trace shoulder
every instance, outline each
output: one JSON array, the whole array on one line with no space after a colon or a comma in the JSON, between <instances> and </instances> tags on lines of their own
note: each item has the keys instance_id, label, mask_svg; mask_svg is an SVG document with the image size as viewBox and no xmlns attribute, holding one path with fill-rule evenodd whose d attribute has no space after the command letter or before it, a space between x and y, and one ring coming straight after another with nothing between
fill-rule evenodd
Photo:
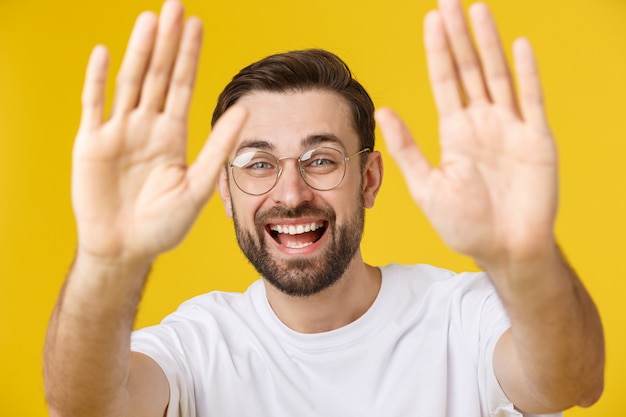
<instances>
[{"instance_id":1,"label":"shoulder","mask_svg":"<svg viewBox=\"0 0 626 417\"><path fill-rule=\"evenodd\" d=\"M258 281L252 284L244 293L232 292L214 291L194 297L182 303L176 310L165 317L159 324L133 331L133 340L138 341L147 338L160 340L169 343L176 340L203 339L208 337L218 340L241 337L249 329L257 326L258 315L256 311L259 304L259 298L263 296L263 285Z\"/></svg>"},{"instance_id":2,"label":"shoulder","mask_svg":"<svg viewBox=\"0 0 626 417\"><path fill-rule=\"evenodd\" d=\"M392 285L407 287L422 291L427 290L439 290L447 292L454 291L472 291L481 290L489 292L495 290L488 276L483 272L463 272L459 273L446 269L426 264L415 264L411 265L399 264L390 264L380 268L384 279L391 282Z\"/></svg>"},{"instance_id":3,"label":"shoulder","mask_svg":"<svg viewBox=\"0 0 626 417\"><path fill-rule=\"evenodd\" d=\"M470 324L474 327L485 320L489 322L494 320L507 322L506 314L494 286L485 272L467 272L457 273L446 269L424 264L410 265L391 264L381 268L383 279L384 296L390 304L410 315L411 311L423 316L436 317L440 320L454 321L459 320L464 327Z\"/></svg>"},{"instance_id":4,"label":"shoulder","mask_svg":"<svg viewBox=\"0 0 626 417\"><path fill-rule=\"evenodd\" d=\"M197 296L181 304L178 309L164 318L159 324L135 330L132 334L131 349L146 354L159 362L163 368L176 368L178 361L187 362L182 357L195 358L217 358L227 354L229 349L249 345L250 341L258 338L258 329L263 327L257 311L259 303L258 299L262 294L263 286L255 282L243 293L216 291Z\"/></svg>"},{"instance_id":5,"label":"shoulder","mask_svg":"<svg viewBox=\"0 0 626 417\"><path fill-rule=\"evenodd\" d=\"M188 320L205 322L208 317L216 317L227 318L233 316L240 316L244 313L254 309L258 299L263 296L264 290L261 281L254 281L245 292L236 292L214 291L196 296L182 303L177 310L166 317L163 321L164 324L179 320Z\"/></svg>"}]
</instances>

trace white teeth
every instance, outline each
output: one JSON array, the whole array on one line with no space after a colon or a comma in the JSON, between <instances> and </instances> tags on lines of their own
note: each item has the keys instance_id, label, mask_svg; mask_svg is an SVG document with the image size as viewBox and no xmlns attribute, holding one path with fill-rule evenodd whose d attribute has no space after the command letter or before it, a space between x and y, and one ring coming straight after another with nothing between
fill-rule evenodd
<instances>
[{"instance_id":1,"label":"white teeth","mask_svg":"<svg viewBox=\"0 0 626 417\"><path fill-rule=\"evenodd\" d=\"M304 248L314 243L312 242L308 242L304 243L298 244L293 243L289 243L286 245L288 248L297 249Z\"/></svg>"},{"instance_id":2,"label":"white teeth","mask_svg":"<svg viewBox=\"0 0 626 417\"><path fill-rule=\"evenodd\" d=\"M283 234L287 234L292 235L301 234L307 232L314 231L324 226L322 222L315 223L317 222L311 222L313 223L302 225L272 225L270 230Z\"/></svg>"}]
</instances>

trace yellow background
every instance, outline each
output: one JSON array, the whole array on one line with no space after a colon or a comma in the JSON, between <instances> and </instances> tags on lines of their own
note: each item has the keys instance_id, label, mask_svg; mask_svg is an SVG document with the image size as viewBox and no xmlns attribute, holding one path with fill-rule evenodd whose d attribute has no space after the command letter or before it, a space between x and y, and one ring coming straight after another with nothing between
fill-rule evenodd
<instances>
[{"instance_id":1,"label":"yellow background","mask_svg":"<svg viewBox=\"0 0 626 417\"><path fill-rule=\"evenodd\" d=\"M69 186L71 146L79 117L79 97L87 56L95 43L105 43L112 51L112 69L117 69L135 16L144 9L159 10L160 0L116 0L92 2L81 0L0 0L0 416L46 416L42 391L41 354L47 321L72 257L75 241ZM605 325L608 351L606 389L601 401L589 409L572 409L565 416L623 416L626 403L626 259L626 159L626 2L622 0L490 0L508 46L516 36L527 35L535 45L543 75L549 114L561 153L561 210L556 229L563 248L599 305ZM425 71L421 31L422 15L435 4L435 0L282 0L265 2L254 0L186 0L187 10L205 21L206 35L198 85L191 116L190 159L197 153L209 131L209 118L218 92L240 67L268 54L297 48L320 47L334 51L346 60L378 104L394 106L409 122L419 143L434 161L438 157L437 122ZM158 259L141 306L137 326L154 324L186 298L213 289L242 290L257 276L238 251L230 222L226 218L218 198L211 201L183 245ZM447 250L410 200L394 162L387 158L385 182L375 208L369 211L363 248L366 259L373 264L427 262L457 270L474 269L472 262Z\"/></svg>"}]
</instances>

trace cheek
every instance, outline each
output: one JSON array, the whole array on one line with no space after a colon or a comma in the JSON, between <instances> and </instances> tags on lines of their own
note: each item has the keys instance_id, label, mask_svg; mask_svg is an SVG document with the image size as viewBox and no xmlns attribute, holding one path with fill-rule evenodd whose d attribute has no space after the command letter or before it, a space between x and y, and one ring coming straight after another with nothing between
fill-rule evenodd
<instances>
[{"instance_id":1,"label":"cheek","mask_svg":"<svg viewBox=\"0 0 626 417\"><path fill-rule=\"evenodd\" d=\"M231 203L233 219L236 219L238 225L246 229L253 229L255 225L254 219L256 214L261 208L262 204L262 200L249 196L230 195L232 196Z\"/></svg>"},{"instance_id":2,"label":"cheek","mask_svg":"<svg viewBox=\"0 0 626 417\"><path fill-rule=\"evenodd\" d=\"M364 209L364 194L361 188L356 184L349 190L338 190L340 193L336 199L327 202L334 208L340 223L348 223L354 216L355 211Z\"/></svg>"}]
</instances>

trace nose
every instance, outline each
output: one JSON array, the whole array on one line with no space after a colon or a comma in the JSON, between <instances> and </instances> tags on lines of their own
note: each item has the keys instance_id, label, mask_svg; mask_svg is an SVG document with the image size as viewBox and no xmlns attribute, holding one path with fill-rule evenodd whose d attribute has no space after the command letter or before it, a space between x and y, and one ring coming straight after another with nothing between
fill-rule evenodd
<instances>
[{"instance_id":1,"label":"nose","mask_svg":"<svg viewBox=\"0 0 626 417\"><path fill-rule=\"evenodd\" d=\"M299 207L302 203L311 201L314 195L312 190L306 183L300 174L298 162L296 158L285 158L281 160L282 169L276 184L270 192L272 200L277 204L292 208Z\"/></svg>"}]
</instances>

